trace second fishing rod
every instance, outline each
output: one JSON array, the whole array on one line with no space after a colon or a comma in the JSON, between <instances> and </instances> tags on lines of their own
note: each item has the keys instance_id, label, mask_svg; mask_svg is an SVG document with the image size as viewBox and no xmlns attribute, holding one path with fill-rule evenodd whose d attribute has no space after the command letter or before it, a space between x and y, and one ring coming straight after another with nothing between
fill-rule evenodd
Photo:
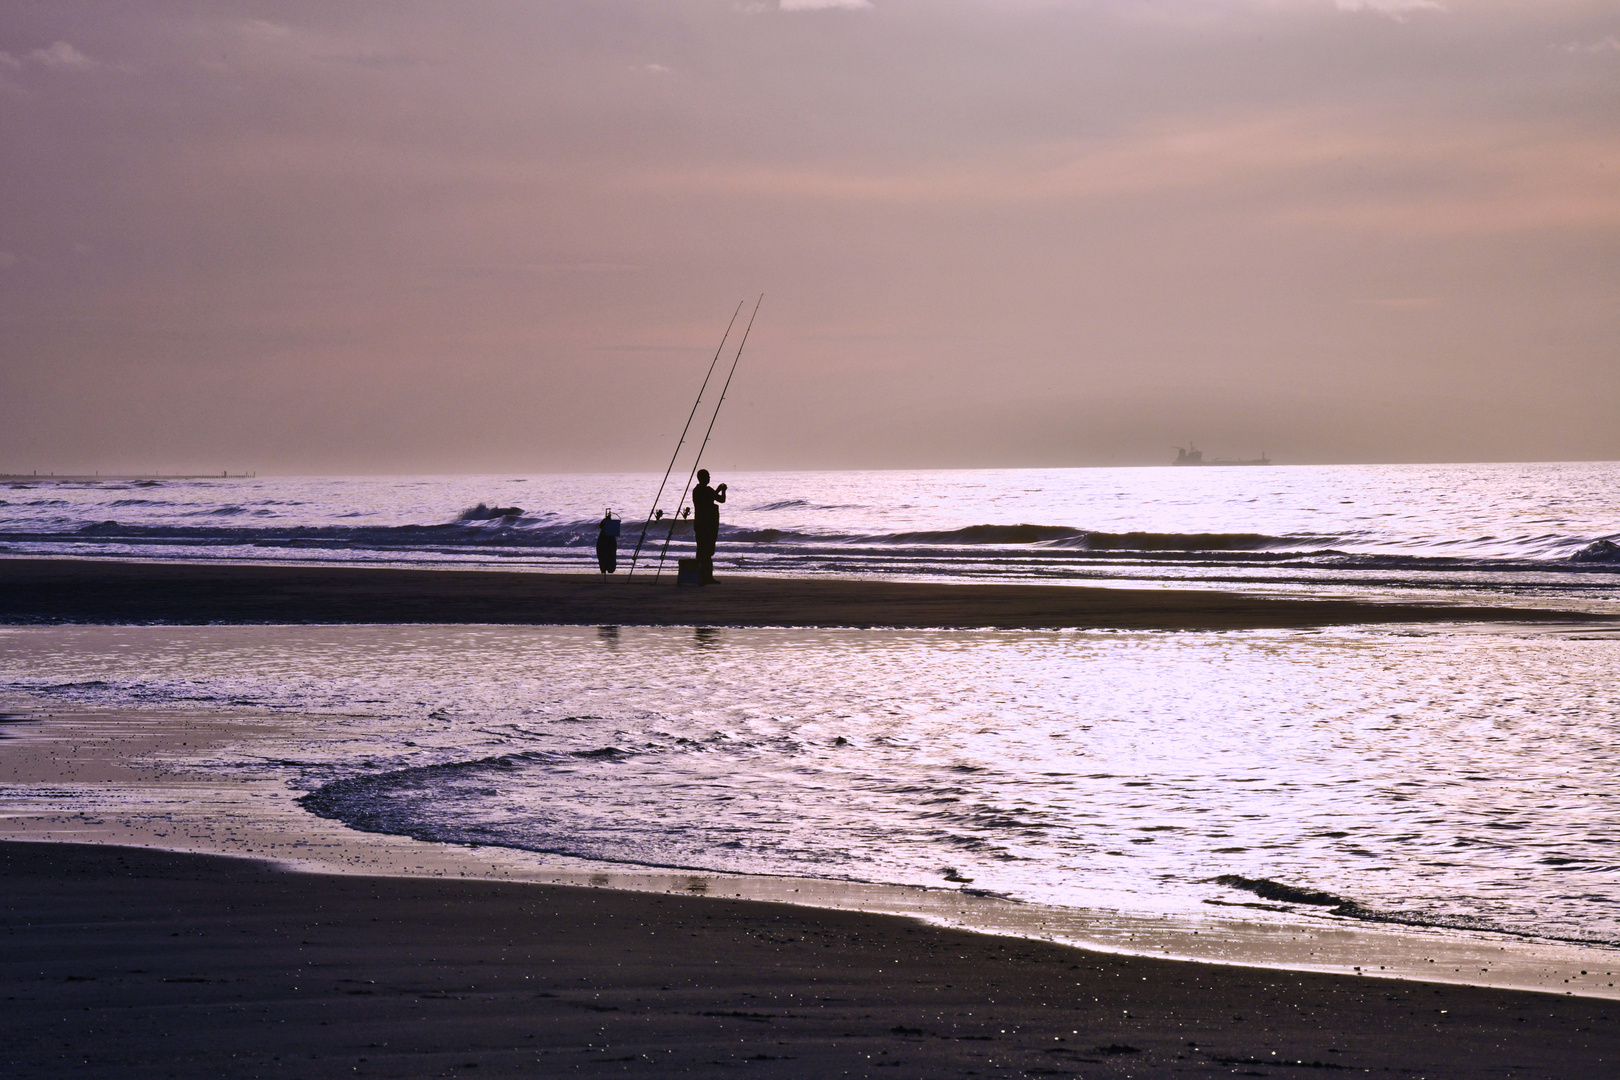
<instances>
[{"instance_id":1,"label":"second fishing rod","mask_svg":"<svg viewBox=\"0 0 1620 1080\"><path fill-rule=\"evenodd\" d=\"M657 508L691 425L727 340L745 301L739 301L713 358L710 366L678 440L677 445L644 524L631 560L627 577L633 577L639 556L651 525L659 512Z\"/></svg>"},{"instance_id":2,"label":"second fishing rod","mask_svg":"<svg viewBox=\"0 0 1620 1080\"><path fill-rule=\"evenodd\" d=\"M691 491L692 481L699 469L704 451L711 436L720 410L723 406L727 394L763 299L761 294L748 322L712 415L703 440L693 462L683 493ZM674 516L664 542L654 580L660 579L663 564L677 524L685 508L683 505Z\"/></svg>"}]
</instances>

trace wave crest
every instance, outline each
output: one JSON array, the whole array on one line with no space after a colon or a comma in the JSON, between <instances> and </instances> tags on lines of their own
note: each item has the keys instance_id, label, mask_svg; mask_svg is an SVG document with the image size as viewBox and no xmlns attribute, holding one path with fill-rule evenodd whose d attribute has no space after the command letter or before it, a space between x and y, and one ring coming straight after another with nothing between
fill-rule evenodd
<instances>
[{"instance_id":1,"label":"wave crest","mask_svg":"<svg viewBox=\"0 0 1620 1080\"><path fill-rule=\"evenodd\" d=\"M1570 561L1588 563L1620 564L1620 545L1609 539L1599 539L1570 555Z\"/></svg>"},{"instance_id":2,"label":"wave crest","mask_svg":"<svg viewBox=\"0 0 1620 1080\"><path fill-rule=\"evenodd\" d=\"M1110 551L1249 551L1325 546L1330 537L1281 537L1249 533L1171 533L1136 531L1124 533L1110 533L1067 527L1021 523L1013 525L980 524L954 530L902 532L866 538L871 542L924 545L1034 545L1077 550Z\"/></svg>"},{"instance_id":3,"label":"wave crest","mask_svg":"<svg viewBox=\"0 0 1620 1080\"><path fill-rule=\"evenodd\" d=\"M459 514L456 520L463 521L476 521L515 518L522 516L524 512L523 508L514 506L506 507L496 506L492 507L480 502L475 506L465 509Z\"/></svg>"}]
</instances>

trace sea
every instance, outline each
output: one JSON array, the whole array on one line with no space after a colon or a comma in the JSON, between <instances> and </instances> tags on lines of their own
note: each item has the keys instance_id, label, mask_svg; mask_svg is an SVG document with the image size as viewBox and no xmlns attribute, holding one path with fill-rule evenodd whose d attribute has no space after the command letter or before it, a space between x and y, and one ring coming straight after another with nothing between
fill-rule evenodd
<instances>
[{"instance_id":1,"label":"sea","mask_svg":"<svg viewBox=\"0 0 1620 1080\"><path fill-rule=\"evenodd\" d=\"M1299 466L716 473L728 486L716 568L749 574L877 576L927 580L1016 580L1235 587L1334 594L1409 590L1603 604L1620 564L1620 465L1605 462L1461 465ZM599 520L609 513L620 519L623 570L669 572L670 560L693 553L688 499L677 476L657 499L658 475L595 474L546 476L0 479L0 555L66 555L149 559L324 562L592 571Z\"/></svg>"},{"instance_id":2,"label":"sea","mask_svg":"<svg viewBox=\"0 0 1620 1080\"><path fill-rule=\"evenodd\" d=\"M1447 604L1509 604L1591 616L1562 622L1175 632L504 626L12 626L0 628L0 707L41 716L58 710L231 715L245 734L188 762L209 774L274 783L313 823L448 848L491 848L611 868L965 891L1015 904L1180 919L1302 920L1574 948L1620 968L1620 561L1620 463L1506 464L719 473L728 486L716 573L745 574L1247 591ZM607 512L622 519L618 571L668 575L693 542L676 493L654 506L657 474L442 477L9 478L0 482L0 556L311 563L595 572L598 524ZM89 817L131 813L128 791L14 782L0 785L0 810L10 817L64 804Z\"/></svg>"}]
</instances>

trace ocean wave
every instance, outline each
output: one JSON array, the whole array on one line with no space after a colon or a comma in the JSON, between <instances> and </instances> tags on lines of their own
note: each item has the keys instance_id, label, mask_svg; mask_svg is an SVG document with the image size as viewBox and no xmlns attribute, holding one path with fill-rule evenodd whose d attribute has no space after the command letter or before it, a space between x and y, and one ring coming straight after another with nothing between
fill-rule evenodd
<instances>
[{"instance_id":1,"label":"ocean wave","mask_svg":"<svg viewBox=\"0 0 1620 1080\"><path fill-rule=\"evenodd\" d=\"M1299 550L1320 549L1331 544L1335 538L1319 537L1282 537L1248 533L1164 533L1142 532L1116 533L1086 532L1075 543L1061 542L1054 546L1075 546L1094 551L1236 551Z\"/></svg>"},{"instance_id":2,"label":"ocean wave","mask_svg":"<svg viewBox=\"0 0 1620 1080\"><path fill-rule=\"evenodd\" d=\"M852 504L826 504L816 503L800 498L794 498L753 505L746 508L747 512L779 512L787 510L801 510L830 511L856 509Z\"/></svg>"},{"instance_id":3,"label":"ocean wave","mask_svg":"<svg viewBox=\"0 0 1620 1080\"><path fill-rule=\"evenodd\" d=\"M953 576L1086 574L1089 568L1162 567L1181 574L1197 567L1272 574L1290 568L1310 573L1466 574L1477 572L1604 576L1620 572L1620 546L1612 539L1552 534L1382 543L1362 535L1272 534L1257 532L1103 531L1063 525L988 523L950 529L865 533L779 528L746 519L721 524L721 548L757 571L799 573L898 573ZM326 550L337 559L396 558L423 561L479 556L576 562L595 549L598 520L560 520L556 512L480 502L438 523L385 525L350 521L284 526L260 503L248 501L204 509L182 521L141 522L139 506L130 510L137 520L18 521L0 532L0 542L41 553L55 550L86 554L193 549L187 558L242 549L238 557L254 558L253 549L293 549ZM693 521L665 519L649 524L642 551L672 538L678 547L692 544ZM642 530L633 522L618 542L621 555L636 546Z\"/></svg>"},{"instance_id":4,"label":"ocean wave","mask_svg":"<svg viewBox=\"0 0 1620 1080\"><path fill-rule=\"evenodd\" d=\"M110 519L83 525L68 533L20 532L0 533L0 539L17 542L112 541L131 544L163 544L211 547L228 546L376 547L381 549L432 546L473 547L575 547L595 544L596 522L537 523L502 517L430 525L358 526L224 527L132 524Z\"/></svg>"},{"instance_id":5,"label":"ocean wave","mask_svg":"<svg viewBox=\"0 0 1620 1080\"><path fill-rule=\"evenodd\" d=\"M825 542L828 538L824 536L788 530L766 528L728 527L723 525L720 534L724 540L734 543L750 543L766 545L799 543L820 541Z\"/></svg>"},{"instance_id":6,"label":"ocean wave","mask_svg":"<svg viewBox=\"0 0 1620 1080\"><path fill-rule=\"evenodd\" d=\"M952 530L903 532L865 537L869 542L904 544L1003 545L1046 543L1086 536L1083 530L1068 527L1025 524L1006 525L980 524Z\"/></svg>"},{"instance_id":7,"label":"ocean wave","mask_svg":"<svg viewBox=\"0 0 1620 1080\"><path fill-rule=\"evenodd\" d=\"M54 697L73 698L93 698L104 694L108 691L120 688L117 684L102 680L84 680L71 682L49 683L34 682L27 680L19 680L6 685L12 688L21 689L28 693Z\"/></svg>"},{"instance_id":8,"label":"ocean wave","mask_svg":"<svg viewBox=\"0 0 1620 1080\"><path fill-rule=\"evenodd\" d=\"M1289 885L1266 878L1252 878L1236 874L1226 874L1207 880L1212 883L1247 892L1277 903L1320 907L1328 909L1328 914L1364 922L1432 929L1446 929L1488 933L1533 940L1557 941L1585 945L1620 946L1620 941L1596 935L1584 936L1560 936L1513 929L1479 917L1438 912L1383 910L1368 907L1355 900L1324 891Z\"/></svg>"},{"instance_id":9,"label":"ocean wave","mask_svg":"<svg viewBox=\"0 0 1620 1080\"><path fill-rule=\"evenodd\" d=\"M924 545L1033 545L1091 551L1249 551L1284 549L1296 550L1329 546L1338 538L1317 536L1283 537L1249 533L1178 533L1144 532L1109 533L1064 526L1025 524L1006 525L980 524L953 530L904 532L865 537L866 542Z\"/></svg>"},{"instance_id":10,"label":"ocean wave","mask_svg":"<svg viewBox=\"0 0 1620 1080\"><path fill-rule=\"evenodd\" d=\"M1620 564L1620 545L1607 538L1592 542L1569 556L1569 561L1582 563Z\"/></svg>"},{"instance_id":11,"label":"ocean wave","mask_svg":"<svg viewBox=\"0 0 1620 1080\"><path fill-rule=\"evenodd\" d=\"M595 749L570 752L572 757L587 760L620 760L631 756L631 752L615 746L608 746Z\"/></svg>"},{"instance_id":12,"label":"ocean wave","mask_svg":"<svg viewBox=\"0 0 1620 1080\"><path fill-rule=\"evenodd\" d=\"M524 513L523 508L514 506L506 507L497 506L491 507L480 501L476 506L470 507L462 511L458 516L457 520L464 521L478 521L513 518L521 517Z\"/></svg>"}]
</instances>

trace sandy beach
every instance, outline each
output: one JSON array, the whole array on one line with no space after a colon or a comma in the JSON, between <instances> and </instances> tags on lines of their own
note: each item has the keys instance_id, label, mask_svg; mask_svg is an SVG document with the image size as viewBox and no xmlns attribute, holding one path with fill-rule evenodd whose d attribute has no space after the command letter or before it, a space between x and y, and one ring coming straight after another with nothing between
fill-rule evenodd
<instances>
[{"instance_id":1,"label":"sandy beach","mask_svg":"<svg viewBox=\"0 0 1620 1080\"><path fill-rule=\"evenodd\" d=\"M730 577L714 587L676 588L670 575L598 576L434 569L121 562L92 560L0 558L0 622L179 623L443 623L1045 629L1084 628L1191 630L1286 628L1372 623L1592 621L1593 616L1508 607L1399 604L1279 598L1203 589L1123 589L1031 584L949 584L859 580Z\"/></svg>"},{"instance_id":2,"label":"sandy beach","mask_svg":"<svg viewBox=\"0 0 1620 1080\"><path fill-rule=\"evenodd\" d=\"M780 1076L1313 1076L1341 1072L1416 1077L1611 1076L1620 1051L1612 1001L1147 960L925 927L909 920L739 901L533 885L284 873L254 862L112 847L14 843L0 845L8 946L3 957L5 1074L12 1077L131 1076L759 1075Z\"/></svg>"},{"instance_id":3,"label":"sandy beach","mask_svg":"<svg viewBox=\"0 0 1620 1080\"><path fill-rule=\"evenodd\" d=\"M0 842L8 947L0 971L7 1001L2 1027L6 1076L727 1075L741 1068L775 1076L1313 1076L1338 1070L1411 1077L1606 1077L1620 1056L1612 999L1109 954L1018 937L970 933L899 916L720 897L442 876L377 876L293 871L297 858L275 863L119 845L152 843L150 827L109 819L80 833L103 842ZM1564 619L1532 609L1388 606L1223 594L1040 586L950 586L738 578L712 590L633 581L491 572L0 560L0 619L9 622L509 622L627 624L1189 628ZM57 783L169 783L128 762L139 727L82 725L73 747L12 742L12 781L58 777ZM259 843L278 828L264 815L267 795L246 792L228 823L235 848ZM206 721L165 731L161 724L141 736L157 746L206 736ZM59 822L10 833L60 841L74 832L70 803ZM199 834L154 841L193 850L222 849ZM245 821L271 822L258 840L242 831ZM294 815L290 793L278 790L275 805Z\"/></svg>"}]
</instances>

